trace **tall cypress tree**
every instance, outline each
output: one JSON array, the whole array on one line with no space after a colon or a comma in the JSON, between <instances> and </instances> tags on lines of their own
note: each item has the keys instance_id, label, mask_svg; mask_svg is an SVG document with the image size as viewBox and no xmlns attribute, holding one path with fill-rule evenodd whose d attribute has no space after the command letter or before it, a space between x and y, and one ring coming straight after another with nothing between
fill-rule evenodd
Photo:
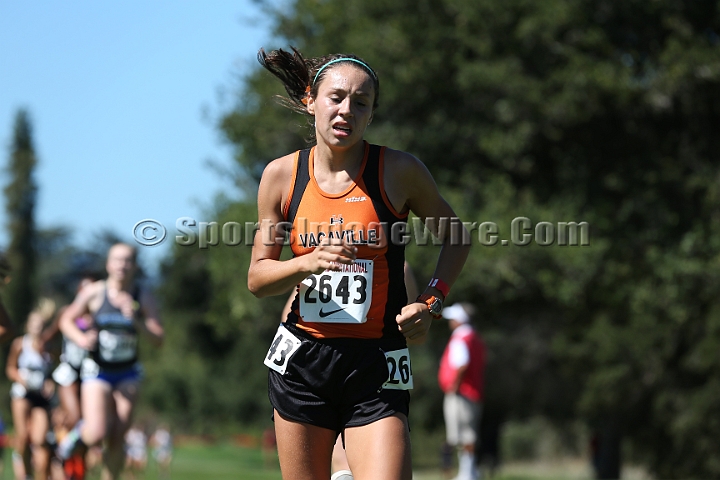
<instances>
[{"instance_id":1,"label":"tall cypress tree","mask_svg":"<svg viewBox=\"0 0 720 480\"><path fill-rule=\"evenodd\" d=\"M37 163L32 140L32 128L28 112L21 108L16 115L7 171L11 179L4 190L6 198L6 210L8 215L7 226L10 237L7 255L12 270L10 274L11 280L6 289L5 301L12 319L17 324L24 323L35 302L34 274L36 265L35 224L34 216L37 194L37 187L33 174Z\"/></svg>"}]
</instances>

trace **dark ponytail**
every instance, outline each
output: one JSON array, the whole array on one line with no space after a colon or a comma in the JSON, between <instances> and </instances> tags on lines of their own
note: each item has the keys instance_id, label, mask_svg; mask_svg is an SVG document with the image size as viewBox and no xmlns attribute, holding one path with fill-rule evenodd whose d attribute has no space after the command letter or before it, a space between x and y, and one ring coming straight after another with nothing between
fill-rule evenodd
<instances>
[{"instance_id":1,"label":"dark ponytail","mask_svg":"<svg viewBox=\"0 0 720 480\"><path fill-rule=\"evenodd\" d=\"M296 48L291 47L293 53L288 52L281 49L271 51L268 55L261 47L258 53L258 60L261 65L281 81L289 97L278 96L281 104L301 114L309 115L305 107L306 99L308 93L307 88L310 84L310 66L305 60L300 52Z\"/></svg>"},{"instance_id":2,"label":"dark ponytail","mask_svg":"<svg viewBox=\"0 0 720 480\"><path fill-rule=\"evenodd\" d=\"M311 117L306 108L308 95L317 97L318 87L328 72L337 64L343 64L342 59L354 59L358 62L347 61L369 73L374 82L375 96L373 103L373 112L378 106L378 101L380 92L377 74L361 59L355 55L349 54L333 54L306 60L295 47L291 47L292 53L281 49L275 50L267 53L261 48L258 53L258 60L261 65L281 81L289 97L278 96L279 102L284 106L298 113ZM313 143L315 138L314 126L309 138L309 143ZM308 124L311 128L313 124L311 120ZM332 60L334 64L328 65Z\"/></svg>"}]
</instances>

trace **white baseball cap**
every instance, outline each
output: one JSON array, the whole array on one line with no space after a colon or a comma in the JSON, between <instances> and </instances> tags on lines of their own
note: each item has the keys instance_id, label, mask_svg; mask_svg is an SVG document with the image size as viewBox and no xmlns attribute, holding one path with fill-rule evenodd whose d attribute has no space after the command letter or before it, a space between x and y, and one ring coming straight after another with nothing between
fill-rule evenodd
<instances>
[{"instance_id":1,"label":"white baseball cap","mask_svg":"<svg viewBox=\"0 0 720 480\"><path fill-rule=\"evenodd\" d=\"M469 323L470 318L467 312L463 306L459 304L454 304L442 310L442 315L445 319L457 321L457 322L462 324Z\"/></svg>"}]
</instances>

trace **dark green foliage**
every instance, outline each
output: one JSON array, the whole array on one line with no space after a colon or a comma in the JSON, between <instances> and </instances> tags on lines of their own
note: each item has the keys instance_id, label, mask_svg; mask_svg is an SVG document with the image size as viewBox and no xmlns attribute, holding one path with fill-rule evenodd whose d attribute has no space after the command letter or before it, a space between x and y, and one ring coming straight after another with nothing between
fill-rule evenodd
<instances>
[{"instance_id":1,"label":"dark green foliage","mask_svg":"<svg viewBox=\"0 0 720 480\"><path fill-rule=\"evenodd\" d=\"M612 430L629 441L635 456L662 478L720 476L718 404L720 369L719 240L720 160L720 15L717 2L562 0L424 0L323 2L299 0L266 9L275 26L276 41L265 49L295 46L308 56L347 51L363 57L378 73L382 87L381 104L367 133L368 140L414 153L428 165L443 193L464 220L497 222L500 239L510 239L510 220L521 215L536 222L587 221L592 227L589 247L476 245L449 301L471 300L478 308L478 323L490 348L486 402L489 410L505 417L521 417L540 413L560 421L580 417L598 431ZM243 422L266 407L261 359L284 298L256 301L244 287L250 249L217 247L206 251L175 251L170 283L203 279L196 292L168 296L182 304L186 294L197 298L178 314L188 351L174 367L188 376L178 398L189 412L209 412ZM219 126L236 149L238 168L257 181L269 160L304 146L305 119L277 105L271 96L284 93L280 84L259 68L242 79L235 108L220 119ZM418 387L413 394L413 424L432 429L441 427L440 395L434 384L435 367L447 336L444 323L433 325L433 339L413 353ZM431 275L437 249L411 246L407 252L421 286ZM197 396L190 385L203 386L205 395ZM237 206L254 218L253 206Z\"/></svg>"},{"instance_id":2,"label":"dark green foliage","mask_svg":"<svg viewBox=\"0 0 720 480\"><path fill-rule=\"evenodd\" d=\"M251 249L243 243L233 247L220 244L204 250L194 246L175 246L172 255L163 265L161 286L158 293L167 337L163 349L149 354L147 364L148 380L143 400L151 407L164 413L183 429L208 432L228 431L240 424L267 425L272 412L267 397L267 371L262 362L280 320L280 314L286 298L276 297L263 300L256 299L247 289L247 273ZM254 205L237 205L220 209L215 217L221 226L226 222L254 222L258 216Z\"/></svg>"},{"instance_id":3,"label":"dark green foliage","mask_svg":"<svg viewBox=\"0 0 720 480\"><path fill-rule=\"evenodd\" d=\"M100 280L106 277L105 265L108 249L114 244L120 241L120 237L112 231L102 231L97 234L90 243L90 248L82 248L74 243L70 230L65 227L56 227L47 229L42 229L37 232L37 253L38 261L37 282L40 295L52 297L62 304L71 302L75 297L78 283L83 277L88 276ZM142 254L137 260L142 264Z\"/></svg>"},{"instance_id":4,"label":"dark green foliage","mask_svg":"<svg viewBox=\"0 0 720 480\"><path fill-rule=\"evenodd\" d=\"M17 325L23 325L36 300L35 279L36 255L35 210L37 195L37 187L33 173L37 163L35 155L32 136L32 127L28 112L20 109L16 114L7 170L10 179L4 190L8 220L9 244L7 248L7 256L12 270L10 274L11 280L4 290L4 301L11 317Z\"/></svg>"}]
</instances>

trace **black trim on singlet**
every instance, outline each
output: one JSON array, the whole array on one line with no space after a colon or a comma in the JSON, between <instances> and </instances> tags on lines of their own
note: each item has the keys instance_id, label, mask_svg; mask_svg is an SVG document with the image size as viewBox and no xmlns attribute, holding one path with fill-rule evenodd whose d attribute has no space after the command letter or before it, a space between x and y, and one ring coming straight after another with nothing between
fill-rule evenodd
<instances>
[{"instance_id":1,"label":"black trim on singlet","mask_svg":"<svg viewBox=\"0 0 720 480\"><path fill-rule=\"evenodd\" d=\"M391 233L393 224L407 220L397 217L388 207L383 198L384 187L380 185L380 155L382 147L370 144L368 158L362 176L363 182L376 213L383 227L388 246L385 256L388 264L389 279L387 300L383 320L382 339L390 340L400 348L405 344L405 339L397 327L396 316L408 302L404 277L404 245L394 245L391 240ZM304 193L310 180L309 167L309 159L310 149L299 151L295 181L286 221L293 223ZM294 313L299 307L299 293L296 287L296 296L286 321L296 323L299 317Z\"/></svg>"},{"instance_id":2,"label":"black trim on singlet","mask_svg":"<svg viewBox=\"0 0 720 480\"><path fill-rule=\"evenodd\" d=\"M295 179L295 183L291 200L288 209L286 221L293 223L301 202L303 195L310 180L309 167L309 157L311 149L309 148L299 151L298 157L297 168Z\"/></svg>"},{"instance_id":3,"label":"black trim on singlet","mask_svg":"<svg viewBox=\"0 0 720 480\"><path fill-rule=\"evenodd\" d=\"M105 284L104 291L104 295L103 302L96 312L93 314L96 316L102 313L110 312L111 313L121 313L121 310L110 303L107 293L107 287ZM141 294L141 289L140 285L136 283L133 287L130 293L133 300L139 303Z\"/></svg>"},{"instance_id":4,"label":"black trim on singlet","mask_svg":"<svg viewBox=\"0 0 720 480\"><path fill-rule=\"evenodd\" d=\"M96 344L95 348L89 352L92 359L105 371L111 371L122 370L130 367L137 363L139 355L139 345L135 348L134 356L129 360L114 362L106 361L101 358L99 351L100 345ZM107 293L107 285L105 285L103 302L100 307L93 315L95 319L102 314L119 314L123 316L121 310L110 303ZM119 325L113 328L115 329L125 330L139 337L139 331L133 324ZM139 302L141 294L141 285L135 284L131 292L131 296L133 300ZM102 330L109 329L104 325L99 325L96 320L94 327L98 331L98 336Z\"/></svg>"},{"instance_id":5,"label":"black trim on singlet","mask_svg":"<svg viewBox=\"0 0 720 480\"><path fill-rule=\"evenodd\" d=\"M293 225L301 201L310 179L309 168L309 157L311 148L307 148L299 151L292 196L288 208L287 215L285 220ZM299 287L295 287L296 295L291 305L291 309L286 320L292 323L296 323L298 319L294 312L299 309Z\"/></svg>"},{"instance_id":6,"label":"black trim on singlet","mask_svg":"<svg viewBox=\"0 0 720 480\"><path fill-rule=\"evenodd\" d=\"M406 288L404 280L404 244L396 245L392 242L391 233L393 224L404 220L397 217L388 207L383 198L384 186L380 186L380 160L381 146L371 144L368 156L368 160L362 177L369 196L383 228L387 245L387 250L385 254L388 266L388 292L383 321L383 338L393 338L404 339L397 326L396 316L408 302Z\"/></svg>"}]
</instances>

